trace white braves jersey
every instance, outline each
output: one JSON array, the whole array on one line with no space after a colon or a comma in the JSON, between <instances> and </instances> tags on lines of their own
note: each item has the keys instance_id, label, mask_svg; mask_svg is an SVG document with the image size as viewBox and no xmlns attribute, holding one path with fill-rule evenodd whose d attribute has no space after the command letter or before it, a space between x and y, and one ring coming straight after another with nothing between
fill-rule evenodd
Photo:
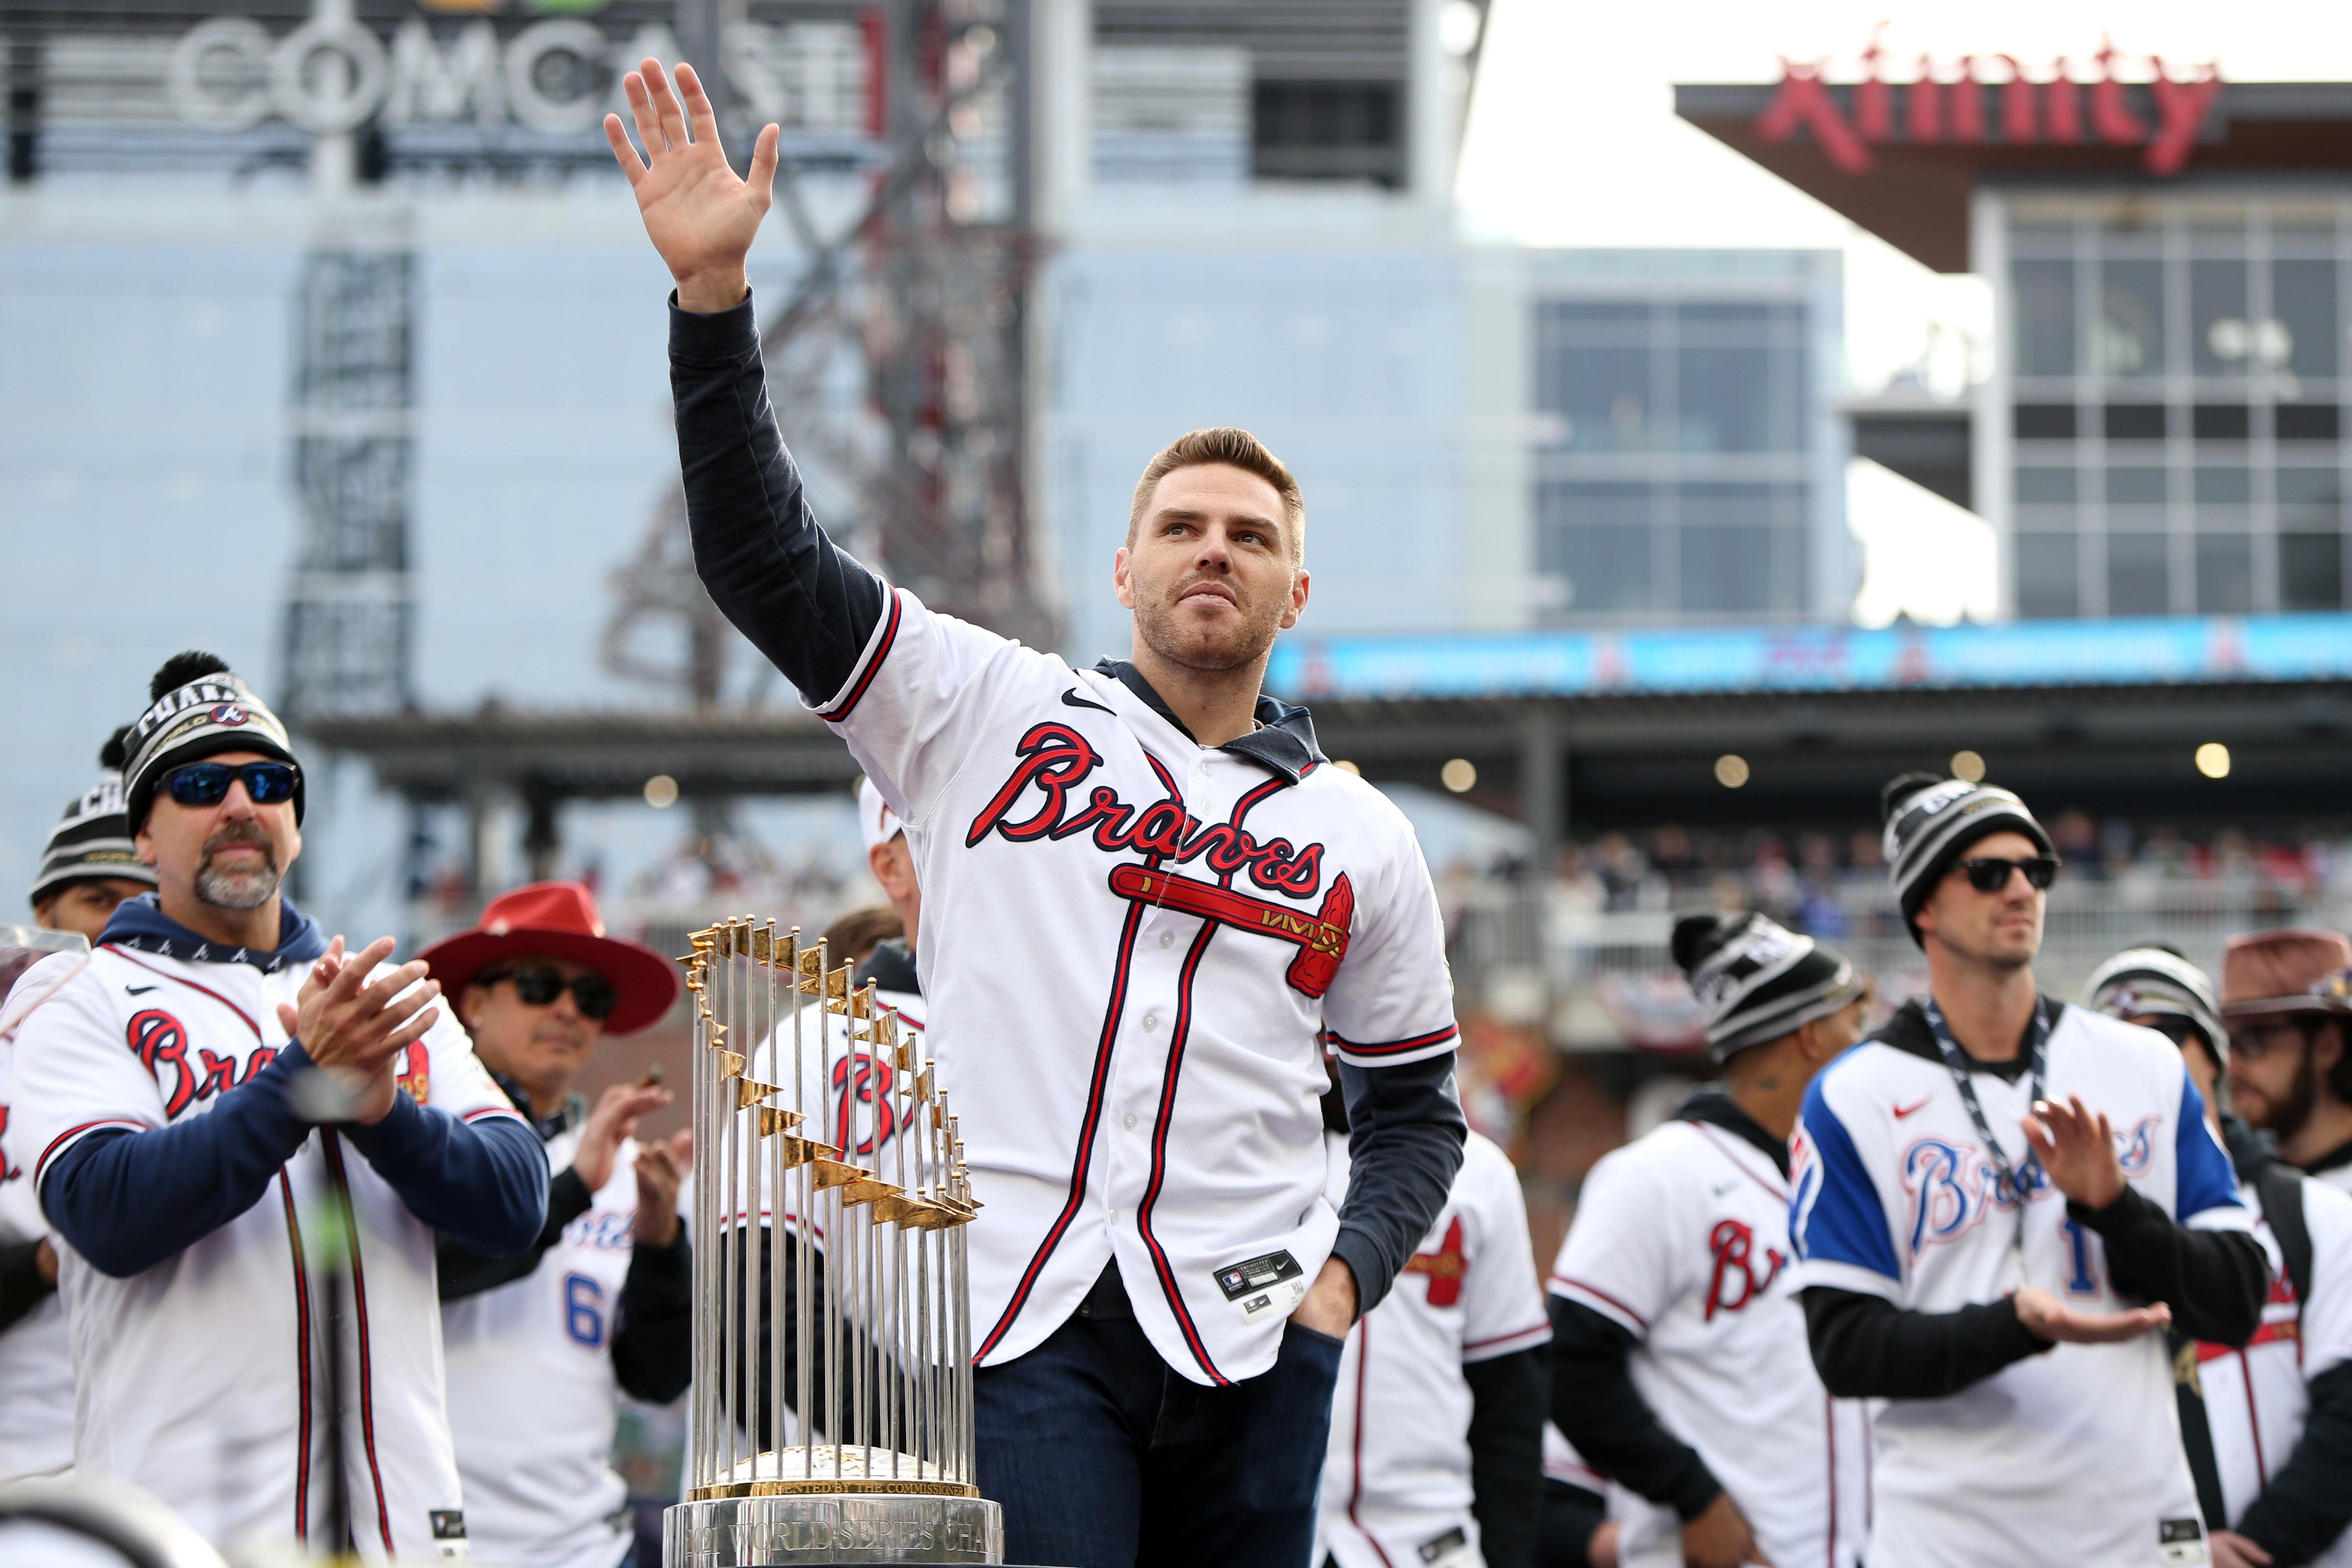
<instances>
[{"instance_id":1,"label":"white braves jersey","mask_svg":"<svg viewBox=\"0 0 2352 1568\"><path fill-rule=\"evenodd\" d=\"M363 1557L465 1558L461 1502L445 1411L433 1233L339 1133L315 1129L259 1204L177 1255L130 1279L110 1279L62 1245L60 1283L70 1324L77 1397L74 1465L82 1477L121 1477L152 1492L217 1543L305 1541L325 1512L327 1268L346 1263L343 1443L354 1540ZM276 1006L293 1003L311 963L289 963L272 974L245 963L193 962L105 946L27 1020L18 1034L11 1133L37 1187L59 1154L97 1130L156 1130L211 1110L218 1095L259 1073L288 1042ZM516 1114L473 1056L467 1036L446 1011L397 1068L402 1086L421 1106L468 1120ZM350 1250L325 1251L340 1215L348 1215ZM30 970L30 983L68 958Z\"/></svg>"},{"instance_id":2,"label":"white braves jersey","mask_svg":"<svg viewBox=\"0 0 2352 1568\"><path fill-rule=\"evenodd\" d=\"M632 1254L636 1207L635 1142L622 1141L609 1178L529 1276L441 1307L451 1429L463 1490L473 1562L493 1568L614 1568L635 1540L624 1479L610 1466L619 1394L610 1342ZM572 1166L582 1137L576 1124L547 1144L551 1170Z\"/></svg>"},{"instance_id":3,"label":"white braves jersey","mask_svg":"<svg viewBox=\"0 0 2352 1568\"><path fill-rule=\"evenodd\" d=\"M69 1335L62 1297L53 1291L0 1335L0 1484L30 1477L58 1475L72 1468L74 1388ZM62 1257L63 1242L54 1237L27 1174L26 1162L16 1138L10 1135L14 1042L22 1022L70 975L87 963L86 955L73 955L69 963L51 965L38 983L15 987L0 1009L0 1245L48 1237Z\"/></svg>"},{"instance_id":4,"label":"white braves jersey","mask_svg":"<svg viewBox=\"0 0 2352 1568\"><path fill-rule=\"evenodd\" d=\"M2308 1179L2332 1186L2352 1194L2352 1162L2346 1162L2309 1174Z\"/></svg>"},{"instance_id":5,"label":"white braves jersey","mask_svg":"<svg viewBox=\"0 0 2352 1568\"><path fill-rule=\"evenodd\" d=\"M2170 1365L2162 1335L2148 1334L2118 1345L2057 1344L1945 1398L1887 1401L1880 1412L1871 1563L2197 1563L2206 1560L2192 1480L2181 1448ZM2022 1279L2077 1310L2109 1313L2132 1305L2115 1291L2099 1236L2068 1220L2063 1196L2040 1175L2023 1210L1985 1152L1949 1071L1927 1043L1925 1056L1874 1037L1833 1061L1811 1086L1794 1144L1797 1282L1877 1295L1904 1309L1934 1313L1999 1300L2021 1286L2017 1239L2023 1226ZM2231 1167L2174 1046L2157 1032L2063 1005L2047 1040L2047 1097L2076 1096L2112 1121L2122 1168L2132 1187L2185 1225L2206 1229L2250 1229ZM2013 1171L2024 1168L2031 1083L1979 1069L1970 1075L1985 1117ZM1889 1028L1927 1033L1909 1008Z\"/></svg>"},{"instance_id":6,"label":"white braves jersey","mask_svg":"<svg viewBox=\"0 0 2352 1568\"><path fill-rule=\"evenodd\" d=\"M1469 1430L1474 1401L1462 1367L1549 1342L1550 1332L1517 1173L1500 1147L1473 1131L1444 1207L1387 1299L1358 1322L1347 1337L1338 1376L1319 1505L1318 1564L1327 1552L1344 1568L1483 1563L1474 1516ZM1345 1195L1349 1163L1345 1135L1332 1135L1328 1197L1336 1204Z\"/></svg>"},{"instance_id":7,"label":"white braves jersey","mask_svg":"<svg viewBox=\"0 0 2352 1568\"><path fill-rule=\"evenodd\" d=\"M1549 1284L1551 1291L1609 1318L1639 1340L1629 1367L1635 1385L1666 1430L1697 1452L1746 1519L1766 1557L1780 1568L1850 1568L1863 1554L1870 1464L1865 1414L1858 1402L1831 1399L1814 1369L1791 1272L1787 1182L1771 1156L1733 1130L1706 1121L1675 1120L1602 1158L1587 1178ZM1651 1503L1619 1486L1611 1490L1611 1513L1624 1524L1620 1558L1630 1568L1681 1563L1681 1521L1671 1505Z\"/></svg>"},{"instance_id":8,"label":"white braves jersey","mask_svg":"<svg viewBox=\"0 0 2352 1568\"><path fill-rule=\"evenodd\" d=\"M2260 1329L2243 1349L2200 1343L2195 1347L2196 1368L2229 1523L2233 1527L2290 1458L2303 1433L2308 1409L2307 1383L2352 1358L2352 1194L2307 1178L2302 1184L2304 1218L2312 1243L2311 1299L2299 1302L2265 1215L2255 1226L2269 1261L2270 1289ZM2352 1530L2311 1562L2327 1568L2352 1568ZM2241 1189L2252 1207L2257 1194Z\"/></svg>"},{"instance_id":9,"label":"white braves jersey","mask_svg":"<svg viewBox=\"0 0 2352 1568\"><path fill-rule=\"evenodd\" d=\"M969 1237L976 1362L994 1365L1021 1355L1062 1324L1114 1257L1140 1327L1171 1367L1201 1384L1248 1378L1273 1366L1286 1320L1330 1252L1338 1217L1324 1194L1322 1037L1368 1069L1451 1053L1456 1036L1438 903L1409 822L1379 791L1342 769L1308 763L1296 778L1231 751L1202 748L1121 682L928 610L910 593L894 591L850 679L818 708L905 823L924 893L923 974L934 1014L928 1038L962 1124L981 1215Z\"/></svg>"}]
</instances>

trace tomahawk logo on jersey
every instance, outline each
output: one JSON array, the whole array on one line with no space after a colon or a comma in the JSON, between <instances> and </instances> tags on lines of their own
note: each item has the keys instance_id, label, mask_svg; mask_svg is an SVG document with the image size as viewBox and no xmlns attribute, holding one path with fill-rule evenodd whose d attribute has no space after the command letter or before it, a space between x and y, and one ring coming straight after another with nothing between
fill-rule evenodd
<instances>
[{"instance_id":1,"label":"tomahawk logo on jersey","mask_svg":"<svg viewBox=\"0 0 2352 1568\"><path fill-rule=\"evenodd\" d=\"M1813 1367L1792 1278L1787 1184L1774 1158L1735 1127L1686 1115L1603 1157L1585 1181L1574 1222L1552 1270L1549 1289L1613 1321L1639 1342L1629 1364L1635 1385L1664 1427L1697 1453L1732 1499L1770 1563L1849 1568L1861 1559L1866 1531L1870 1441L1862 1403L1831 1399ZM1681 1521L1673 1508L1612 1486L1610 1512L1623 1524L1620 1559L1630 1568L1682 1563Z\"/></svg>"},{"instance_id":2,"label":"tomahawk logo on jersey","mask_svg":"<svg viewBox=\"0 0 2352 1568\"><path fill-rule=\"evenodd\" d=\"M2084 1311L2110 1312L2132 1305L2110 1273L2102 1238L2067 1216L2065 1199L2026 1160L2031 1078L1979 1068L1970 1078L2003 1159L1988 1154L1952 1075L1909 1010L1824 1070L1809 1090L1793 1149L1795 1283L1876 1295L1902 1308L1937 1314L1997 1300L2028 1283ZM2204 1560L2194 1486L2180 1449L2169 1363L2159 1334L2113 1344L2059 1343L1943 1398L1888 1401L1877 1419L1876 1510L1869 1561L1960 1567L1992 1561L2156 1564ZM2063 1103L2072 1095L2109 1118L2128 1184L2190 1228L2249 1229L2230 1164L2171 1042L2156 1033L2044 998L2056 1016L2047 1038L2047 1099ZM2022 1194L2000 1172L2032 1171Z\"/></svg>"},{"instance_id":3,"label":"tomahawk logo on jersey","mask_svg":"<svg viewBox=\"0 0 2352 1568\"><path fill-rule=\"evenodd\" d=\"M70 1322L76 1375L75 1468L80 1472L129 1479L154 1489L207 1540L304 1540L323 1522L327 1426L323 1270L341 1268L346 1303L343 1445L353 1539L362 1557L461 1558L465 1552L458 1480L446 1421L432 1234L341 1132L314 1129L257 1205L165 1260L129 1278L112 1279L62 1246L59 1287ZM36 1189L68 1150L100 1130L154 1131L210 1115L227 1090L263 1070L289 1043L277 1006L295 1004L311 961L205 962L107 943L18 1030L11 1136ZM445 1011L399 1068L437 1111L469 1121L517 1115L473 1055L467 1037ZM248 1343L282 1345L282 1354L221 1355L215 1339L235 1323ZM76 961L60 955L27 973L27 985Z\"/></svg>"},{"instance_id":4,"label":"tomahawk logo on jersey","mask_svg":"<svg viewBox=\"0 0 2352 1568\"><path fill-rule=\"evenodd\" d=\"M1445 1206L1384 1302L1357 1323L1343 1350L1320 1497L1318 1564L1327 1553L1343 1568L1449 1568L1481 1563L1468 1436L1475 1403L1463 1367L1547 1343L1550 1336L1516 1171L1499 1146L1473 1132ZM1345 1194L1349 1168L1346 1142L1333 1136L1328 1194L1335 1203Z\"/></svg>"},{"instance_id":5,"label":"tomahawk logo on jersey","mask_svg":"<svg viewBox=\"0 0 2352 1568\"><path fill-rule=\"evenodd\" d=\"M1168 1364L1199 1384L1246 1379L1274 1364L1286 1314L1250 1307L1264 1292L1226 1293L1219 1275L1253 1260L1286 1257L1303 1288L1330 1253L1338 1218L1323 1194L1321 1035L1354 1067L1374 1068L1450 1053L1456 1039L1436 899L1408 822L1376 789L1322 761L1270 703L1268 727L1229 748L1204 748L1113 674L1083 671L891 592L855 669L818 707L908 828L924 896L924 979L936 1010L927 1038L965 1128L976 1195L988 1206L970 1242L976 1360L991 1365L1020 1356L1062 1323L1115 1256L1139 1324Z\"/></svg>"}]
</instances>

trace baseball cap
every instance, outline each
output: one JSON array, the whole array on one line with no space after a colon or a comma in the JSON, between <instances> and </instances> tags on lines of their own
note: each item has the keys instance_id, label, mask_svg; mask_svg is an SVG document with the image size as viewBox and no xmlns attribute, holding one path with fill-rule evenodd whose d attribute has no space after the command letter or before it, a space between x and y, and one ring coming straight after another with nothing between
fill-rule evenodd
<instances>
[{"instance_id":1,"label":"baseball cap","mask_svg":"<svg viewBox=\"0 0 2352 1568\"><path fill-rule=\"evenodd\" d=\"M904 831L904 823L884 800L877 787L869 778L861 778L856 795L859 824L865 848L869 851L877 847L887 843Z\"/></svg>"}]
</instances>

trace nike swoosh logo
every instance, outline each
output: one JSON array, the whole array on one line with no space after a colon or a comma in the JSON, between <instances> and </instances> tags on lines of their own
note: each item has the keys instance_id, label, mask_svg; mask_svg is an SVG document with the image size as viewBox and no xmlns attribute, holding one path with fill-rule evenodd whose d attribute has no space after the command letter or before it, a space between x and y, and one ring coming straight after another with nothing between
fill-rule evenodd
<instances>
[{"instance_id":1,"label":"nike swoosh logo","mask_svg":"<svg viewBox=\"0 0 2352 1568\"><path fill-rule=\"evenodd\" d=\"M159 989L158 985L150 984L142 986L125 985L126 994L136 995L145 994Z\"/></svg>"},{"instance_id":2,"label":"nike swoosh logo","mask_svg":"<svg viewBox=\"0 0 2352 1568\"><path fill-rule=\"evenodd\" d=\"M1736 1179L1713 1187L1712 1192L1713 1195L1719 1197L1727 1194L1736 1189L1739 1184Z\"/></svg>"},{"instance_id":3,"label":"nike swoosh logo","mask_svg":"<svg viewBox=\"0 0 2352 1568\"><path fill-rule=\"evenodd\" d=\"M1075 689L1063 693L1061 700L1064 705L1075 708L1088 708L1109 713L1114 711L1107 706L1082 697Z\"/></svg>"},{"instance_id":4,"label":"nike swoosh logo","mask_svg":"<svg viewBox=\"0 0 2352 1568\"><path fill-rule=\"evenodd\" d=\"M1896 1120L1905 1119L1921 1110L1932 1102L1934 1096L1929 1096L1907 1107L1898 1106L1893 1108L1893 1114Z\"/></svg>"}]
</instances>

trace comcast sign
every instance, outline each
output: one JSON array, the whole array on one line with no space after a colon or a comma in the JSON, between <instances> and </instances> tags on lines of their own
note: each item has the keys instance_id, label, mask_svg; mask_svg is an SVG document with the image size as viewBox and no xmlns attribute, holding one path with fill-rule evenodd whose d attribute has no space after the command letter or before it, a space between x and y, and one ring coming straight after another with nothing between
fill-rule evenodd
<instances>
[{"instance_id":1,"label":"comcast sign","mask_svg":"<svg viewBox=\"0 0 2352 1568\"><path fill-rule=\"evenodd\" d=\"M652 24L620 40L579 16L545 18L502 40L486 19L437 37L421 18L405 21L386 39L355 20L317 20L277 37L254 18L224 16L203 22L176 40L166 68L165 92L173 113L191 127L239 131L276 118L321 135L351 131L369 123L509 122L543 132L582 132L594 126L615 98L615 68L649 53L674 59L679 49L669 29ZM720 63L730 84L753 117L812 130L856 132L866 124L867 51L862 31L852 23L738 23L727 28Z\"/></svg>"}]
</instances>

